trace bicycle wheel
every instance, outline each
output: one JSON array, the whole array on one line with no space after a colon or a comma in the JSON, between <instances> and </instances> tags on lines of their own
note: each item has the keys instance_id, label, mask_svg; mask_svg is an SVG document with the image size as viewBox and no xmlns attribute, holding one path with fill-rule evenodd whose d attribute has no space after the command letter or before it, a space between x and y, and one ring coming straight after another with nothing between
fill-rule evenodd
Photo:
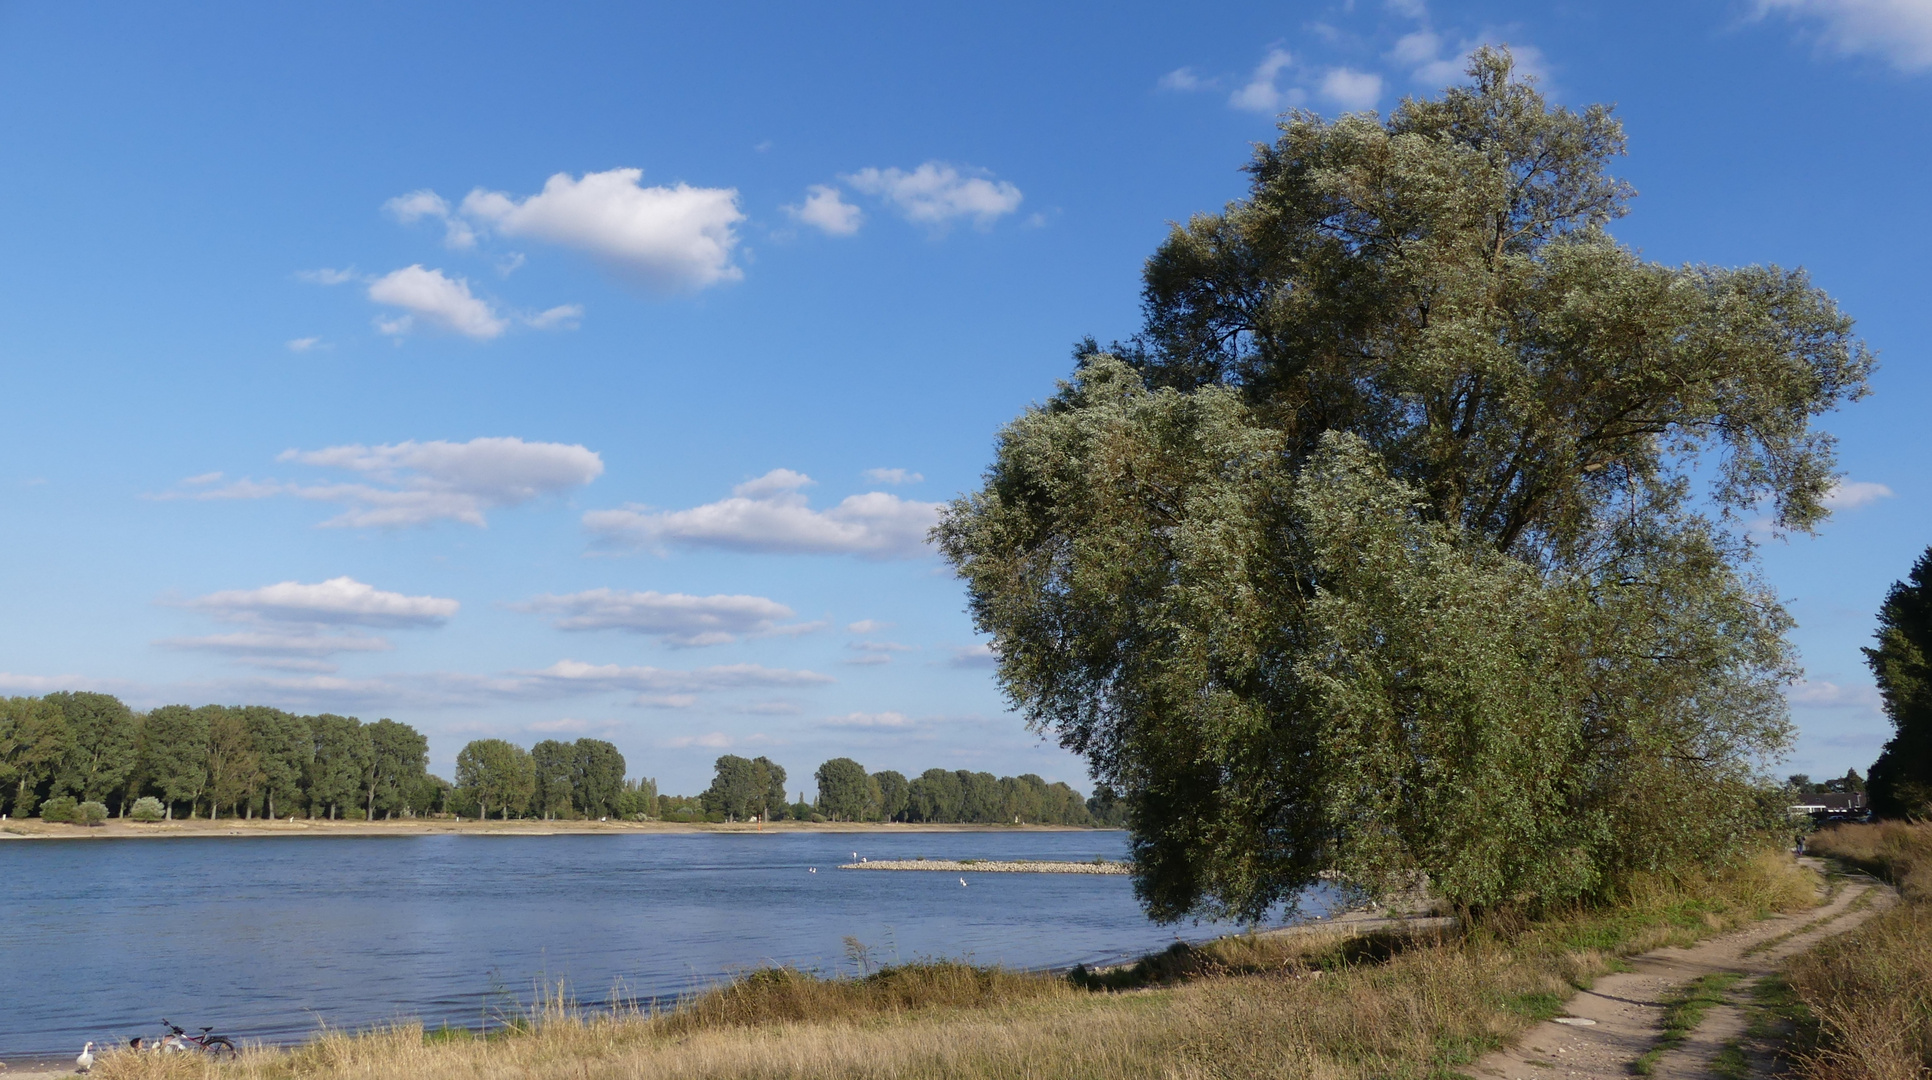
<instances>
[{"instance_id":1,"label":"bicycle wheel","mask_svg":"<svg viewBox=\"0 0 1932 1080\"><path fill-rule=\"evenodd\" d=\"M220 1036L211 1036L204 1045L205 1051L211 1054L223 1056L234 1056L238 1050L228 1038Z\"/></svg>"}]
</instances>

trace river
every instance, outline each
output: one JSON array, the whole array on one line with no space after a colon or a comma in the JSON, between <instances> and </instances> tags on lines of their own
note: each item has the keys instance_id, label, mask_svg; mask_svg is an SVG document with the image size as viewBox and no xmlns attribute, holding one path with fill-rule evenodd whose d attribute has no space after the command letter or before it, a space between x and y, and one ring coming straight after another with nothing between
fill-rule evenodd
<instances>
[{"instance_id":1,"label":"river","mask_svg":"<svg viewBox=\"0 0 1932 1080\"><path fill-rule=\"evenodd\" d=\"M463 835L11 841L0 844L0 1058L76 1053L85 1039L107 1044L158 1033L160 1017L251 1041L292 1043L326 1025L352 1029L401 1019L474 1027L517 1012L543 986L563 981L578 1000L596 1004L618 994L665 1002L758 965L791 964L829 974L856 971L848 937L866 948L870 965L934 957L1035 969L1110 962L1231 930L1217 924L1154 925L1139 911L1126 876L1036 874L947 873L839 871L855 852L868 858L1113 859L1125 855L1125 834L1111 831L657 834L514 836Z\"/></svg>"}]
</instances>

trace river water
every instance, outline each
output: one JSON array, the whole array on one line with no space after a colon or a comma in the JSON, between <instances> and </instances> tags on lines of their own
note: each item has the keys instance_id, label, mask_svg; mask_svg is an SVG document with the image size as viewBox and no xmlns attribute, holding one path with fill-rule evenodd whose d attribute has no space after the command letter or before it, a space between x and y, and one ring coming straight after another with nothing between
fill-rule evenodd
<instances>
[{"instance_id":1,"label":"river water","mask_svg":"<svg viewBox=\"0 0 1932 1080\"><path fill-rule=\"evenodd\" d=\"M666 1001L759 965L790 964L829 973L855 971L846 938L865 945L872 964L946 957L1032 969L1112 962L1232 929L1212 924L1155 925L1141 913L1123 876L967 873L885 872L837 871L856 852L869 858L1114 859L1125 855L1125 834L1111 831L1061 832L670 834L34 840L0 842L0 1058L75 1053L86 1039L108 1044L159 1032L160 1017L248 1040L290 1043L325 1025L354 1028L403 1019L471 1027L497 1022L560 980L585 1004L621 996ZM1303 912L1325 910L1318 897Z\"/></svg>"}]
</instances>

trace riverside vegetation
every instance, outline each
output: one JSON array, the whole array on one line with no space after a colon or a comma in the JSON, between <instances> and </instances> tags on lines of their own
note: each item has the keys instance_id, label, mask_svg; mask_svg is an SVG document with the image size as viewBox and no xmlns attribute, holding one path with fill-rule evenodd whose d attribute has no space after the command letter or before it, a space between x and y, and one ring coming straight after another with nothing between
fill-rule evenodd
<instances>
[{"instance_id":1,"label":"riverside vegetation","mask_svg":"<svg viewBox=\"0 0 1932 1080\"><path fill-rule=\"evenodd\" d=\"M1008 1078L1273 1076L1339 1079L1448 1075L1559 1008L1562 999L1633 952L1690 941L1767 914L1814 904L1814 879L1781 854L1747 858L1714 875L1634 877L1616 905L1553 909L1532 920L1517 912L1480 915L1463 931L1347 937L1340 931L1233 937L1196 947L1179 946L1126 969L1095 976L1018 972L936 961L871 971L859 946L844 978L783 969L758 971L657 1014L577 1008L558 992L485 1035L404 1025L361 1034L330 1032L293 1051L249 1049L231 1066L195 1058L110 1055L94 1071L110 1080L492 1080L551 1075L582 1077Z\"/></svg>"}]
</instances>

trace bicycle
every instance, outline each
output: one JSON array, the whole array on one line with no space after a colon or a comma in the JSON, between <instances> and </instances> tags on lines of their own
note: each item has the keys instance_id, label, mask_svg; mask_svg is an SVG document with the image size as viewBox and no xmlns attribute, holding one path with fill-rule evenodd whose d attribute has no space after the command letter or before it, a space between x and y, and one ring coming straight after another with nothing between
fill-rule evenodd
<instances>
[{"instance_id":1,"label":"bicycle","mask_svg":"<svg viewBox=\"0 0 1932 1080\"><path fill-rule=\"evenodd\" d=\"M164 1051L183 1052L193 1050L211 1054L233 1056L238 1052L233 1042L225 1036L211 1035L212 1027L200 1027L201 1035L195 1036L189 1035L180 1027L163 1018L161 1022L170 1032L162 1038L160 1049Z\"/></svg>"}]
</instances>

